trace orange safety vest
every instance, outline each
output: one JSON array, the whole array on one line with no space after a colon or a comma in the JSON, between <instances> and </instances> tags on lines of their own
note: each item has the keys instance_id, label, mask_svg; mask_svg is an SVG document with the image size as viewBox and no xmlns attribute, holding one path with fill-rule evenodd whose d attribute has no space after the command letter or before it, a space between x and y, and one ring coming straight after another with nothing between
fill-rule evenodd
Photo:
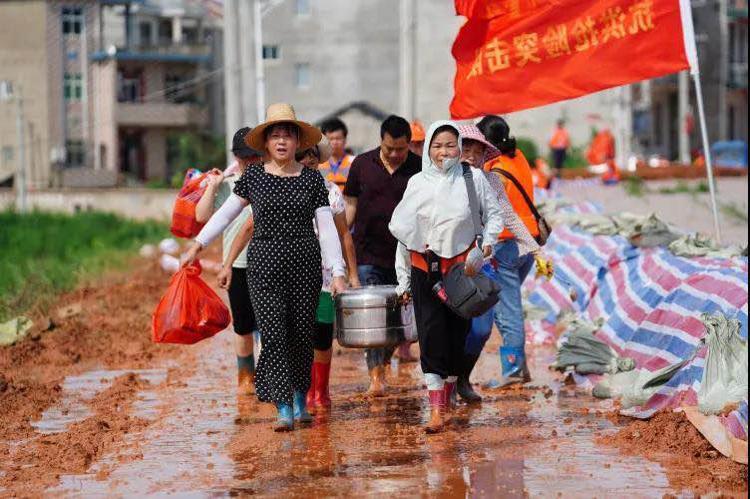
<instances>
[{"instance_id":1,"label":"orange safety vest","mask_svg":"<svg viewBox=\"0 0 750 499\"><path fill-rule=\"evenodd\" d=\"M339 186L343 190L346 183L351 165L355 157L351 155L345 155L342 159L338 166L334 168L335 164L332 163L333 158L330 158L327 162L320 163L319 170L323 177Z\"/></svg>"},{"instance_id":2,"label":"orange safety vest","mask_svg":"<svg viewBox=\"0 0 750 499\"><path fill-rule=\"evenodd\" d=\"M552 149L566 149L570 146L570 142L569 135L566 129L562 128L557 128L553 134L552 138L550 139L549 146Z\"/></svg>"},{"instance_id":3,"label":"orange safety vest","mask_svg":"<svg viewBox=\"0 0 750 499\"><path fill-rule=\"evenodd\" d=\"M509 173L515 177L524 189L533 203L534 199L534 184L532 176L532 172L527 160L521 151L517 148L515 157L511 158L505 155L501 155L486 164L484 168L488 171L499 168ZM511 181L499 173L493 173L499 176L503 183L509 200L514 210L524 223L533 237L539 236L539 229L537 221L522 194ZM506 228L497 239L501 240L514 239L515 235L508 229Z\"/></svg>"}]
</instances>

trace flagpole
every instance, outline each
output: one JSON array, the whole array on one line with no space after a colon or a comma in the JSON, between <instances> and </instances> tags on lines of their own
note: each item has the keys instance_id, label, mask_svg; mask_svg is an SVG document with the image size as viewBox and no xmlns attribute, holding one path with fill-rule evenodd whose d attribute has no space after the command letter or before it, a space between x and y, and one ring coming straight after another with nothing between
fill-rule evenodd
<instances>
[{"instance_id":1,"label":"flagpole","mask_svg":"<svg viewBox=\"0 0 750 499\"><path fill-rule=\"evenodd\" d=\"M694 81L701 133L708 180L716 243L721 243L721 231L716 196L716 189L709 141L707 129L700 78L699 62L695 40L695 34L692 16L692 9L690 0L679 0L679 4L681 15L685 53L687 57L691 75ZM724 110L720 109L719 114Z\"/></svg>"},{"instance_id":2,"label":"flagpole","mask_svg":"<svg viewBox=\"0 0 750 499\"><path fill-rule=\"evenodd\" d=\"M703 147L709 187L709 189L716 241L720 244L722 239L717 203L715 182L710 147L707 130L705 114L699 72L692 72L695 89Z\"/></svg>"}]
</instances>

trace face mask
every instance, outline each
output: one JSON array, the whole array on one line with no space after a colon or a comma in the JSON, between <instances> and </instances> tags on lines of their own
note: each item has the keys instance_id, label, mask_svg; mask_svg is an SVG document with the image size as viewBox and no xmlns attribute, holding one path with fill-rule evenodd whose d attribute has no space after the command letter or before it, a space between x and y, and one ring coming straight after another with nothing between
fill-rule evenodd
<instances>
[{"instance_id":1,"label":"face mask","mask_svg":"<svg viewBox=\"0 0 750 499\"><path fill-rule=\"evenodd\" d=\"M442 168L443 172L448 170L460 162L460 157L456 157L443 160L443 164Z\"/></svg>"}]
</instances>

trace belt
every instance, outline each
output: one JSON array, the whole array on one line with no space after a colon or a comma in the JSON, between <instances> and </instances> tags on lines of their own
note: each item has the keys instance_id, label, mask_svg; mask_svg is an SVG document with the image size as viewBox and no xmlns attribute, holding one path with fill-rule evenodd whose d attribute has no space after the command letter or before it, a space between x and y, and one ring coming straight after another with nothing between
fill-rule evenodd
<instances>
[{"instance_id":1,"label":"belt","mask_svg":"<svg viewBox=\"0 0 750 499\"><path fill-rule=\"evenodd\" d=\"M440 270L442 274L446 274L453 265L457 263L465 262L469 252L471 249L471 245L466 251L456 256L449 258L438 257L440 264ZM414 251L410 251L411 262L412 266L427 273L430 273L427 257L425 254Z\"/></svg>"}]
</instances>

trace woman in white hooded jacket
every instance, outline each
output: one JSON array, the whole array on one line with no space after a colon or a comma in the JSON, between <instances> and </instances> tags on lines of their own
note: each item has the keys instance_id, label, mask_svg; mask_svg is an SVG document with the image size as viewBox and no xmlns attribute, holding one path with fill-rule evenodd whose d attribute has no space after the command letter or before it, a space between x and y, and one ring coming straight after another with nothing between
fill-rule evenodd
<instances>
[{"instance_id":1,"label":"woman in white hooded jacket","mask_svg":"<svg viewBox=\"0 0 750 499\"><path fill-rule=\"evenodd\" d=\"M461 155L461 137L457 126L448 120L433 123L427 134L422 159L422 171L410 179L402 200L394 211L388 228L399 242L396 257L397 291L405 299L413 298L420 348L420 360L429 394L431 417L425 429L429 434L442 431L457 377L460 373L464 344L470 328L470 321L459 316L432 292L433 281L430 277L430 263L439 263L439 272L444 275L452 265L469 259L476 261L476 255L468 254L480 252L485 258L491 255L492 243L504 229L500 206L497 197L482 172L476 169L471 169L483 227L483 239L487 243L481 248L476 248L476 237L462 165L459 160Z\"/></svg>"}]
</instances>

